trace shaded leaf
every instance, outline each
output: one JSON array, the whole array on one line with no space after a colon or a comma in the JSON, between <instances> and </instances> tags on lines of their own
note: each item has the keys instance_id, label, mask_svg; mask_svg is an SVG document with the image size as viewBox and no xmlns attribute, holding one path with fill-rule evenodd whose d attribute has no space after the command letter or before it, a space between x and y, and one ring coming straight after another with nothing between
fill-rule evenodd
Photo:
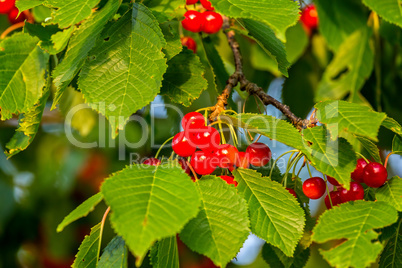
<instances>
[{"instance_id":1,"label":"shaded leaf","mask_svg":"<svg viewBox=\"0 0 402 268\"><path fill-rule=\"evenodd\" d=\"M164 268L169 267L174 268L178 268L180 267L179 263L179 259L177 242L176 235L171 237L165 238L157 242L152 248L150 254L152 266L154 268Z\"/></svg>"},{"instance_id":2,"label":"shaded leaf","mask_svg":"<svg viewBox=\"0 0 402 268\"><path fill-rule=\"evenodd\" d=\"M277 248L270 245L270 244L265 243L262 249L262 256L265 261L272 267L279 268L299 268L304 267L307 262L310 255L310 248L303 249L299 244L297 247L294 254L294 257L288 257L281 251Z\"/></svg>"},{"instance_id":3,"label":"shaded leaf","mask_svg":"<svg viewBox=\"0 0 402 268\"><path fill-rule=\"evenodd\" d=\"M379 149L376 144L375 144L369 139L368 138L356 135L357 136L355 136L367 151L373 158L376 162L381 163L382 163L382 161L380 155Z\"/></svg>"},{"instance_id":4,"label":"shaded leaf","mask_svg":"<svg viewBox=\"0 0 402 268\"><path fill-rule=\"evenodd\" d=\"M398 211L402 211L402 180L399 176L394 176L394 177L388 180L385 184L385 185L377 189L375 193L375 196L378 201L382 201L386 202L395 207Z\"/></svg>"},{"instance_id":5,"label":"shaded leaf","mask_svg":"<svg viewBox=\"0 0 402 268\"><path fill-rule=\"evenodd\" d=\"M163 24L161 24L161 29L163 33L164 37L166 41L166 46L162 49L165 54L168 61L177 55L181 52L183 48L181 42L180 37L177 31L178 26L176 21L170 21L172 22L167 22Z\"/></svg>"},{"instance_id":6,"label":"shaded leaf","mask_svg":"<svg viewBox=\"0 0 402 268\"><path fill-rule=\"evenodd\" d=\"M402 267L402 230L401 225L402 221L401 218L397 224L396 224L394 229L393 231L393 235L388 241L385 246L384 251L382 252L380 260L379 265L380 268L395 268Z\"/></svg>"},{"instance_id":7,"label":"shaded leaf","mask_svg":"<svg viewBox=\"0 0 402 268\"><path fill-rule=\"evenodd\" d=\"M393 139L392 148L392 152L396 152L397 154L402 155L402 137L399 135L395 135Z\"/></svg>"},{"instance_id":8,"label":"shaded leaf","mask_svg":"<svg viewBox=\"0 0 402 268\"><path fill-rule=\"evenodd\" d=\"M127 266L127 259L128 255L124 240L119 236L116 236L105 248L102 255L99 260L98 266L96 267L118 268L126 268Z\"/></svg>"},{"instance_id":9,"label":"shaded leaf","mask_svg":"<svg viewBox=\"0 0 402 268\"><path fill-rule=\"evenodd\" d=\"M397 134L398 134L402 136L402 126L394 119L390 117L386 117L382 123L382 126L392 131Z\"/></svg>"}]
</instances>

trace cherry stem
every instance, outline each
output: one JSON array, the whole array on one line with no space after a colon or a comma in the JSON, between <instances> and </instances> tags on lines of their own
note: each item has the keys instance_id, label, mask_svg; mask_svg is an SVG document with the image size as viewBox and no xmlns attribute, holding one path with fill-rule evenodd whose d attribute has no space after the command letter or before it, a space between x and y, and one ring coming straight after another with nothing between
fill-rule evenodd
<instances>
[{"instance_id":1,"label":"cherry stem","mask_svg":"<svg viewBox=\"0 0 402 268\"><path fill-rule=\"evenodd\" d=\"M100 229L100 233L98 247L96 263L98 263L100 251L101 249L101 244L103 231L105 222L109 212L110 212L110 205L106 210L103 216L101 223Z\"/></svg>"},{"instance_id":2,"label":"cherry stem","mask_svg":"<svg viewBox=\"0 0 402 268\"><path fill-rule=\"evenodd\" d=\"M174 136L171 137L164 142L158 150L155 156L155 158L158 158L159 154L162 149L168 142L174 138Z\"/></svg>"},{"instance_id":3,"label":"cherry stem","mask_svg":"<svg viewBox=\"0 0 402 268\"><path fill-rule=\"evenodd\" d=\"M302 159L303 155L299 155L301 156L298 156L298 160L297 161L294 165L294 166L292 173L293 178L294 177L297 165L301 159Z\"/></svg>"},{"instance_id":4,"label":"cherry stem","mask_svg":"<svg viewBox=\"0 0 402 268\"><path fill-rule=\"evenodd\" d=\"M25 23L26 22L21 22L17 23L13 25L8 28L1 34L0 39L4 39L9 33L17 29L24 27Z\"/></svg>"},{"instance_id":5,"label":"cherry stem","mask_svg":"<svg viewBox=\"0 0 402 268\"><path fill-rule=\"evenodd\" d=\"M199 180L197 175L195 171L191 165L189 161L187 161L187 163L190 169L193 174L193 175L197 182Z\"/></svg>"},{"instance_id":6,"label":"cherry stem","mask_svg":"<svg viewBox=\"0 0 402 268\"><path fill-rule=\"evenodd\" d=\"M327 195L329 199L331 208L333 207L332 199L330 195L329 188L327 182L328 180L326 175L324 175L325 180L326 188Z\"/></svg>"},{"instance_id":7,"label":"cherry stem","mask_svg":"<svg viewBox=\"0 0 402 268\"><path fill-rule=\"evenodd\" d=\"M390 152L386 157L384 163L384 167L387 168L389 157L393 154L401 154L402 152L402 151L393 151L395 152Z\"/></svg>"},{"instance_id":8,"label":"cherry stem","mask_svg":"<svg viewBox=\"0 0 402 268\"><path fill-rule=\"evenodd\" d=\"M222 123L221 125L222 121L220 120L220 116L218 116L218 122L219 122L218 124L221 137L223 144L226 144L226 140L224 136L223 128L222 127Z\"/></svg>"},{"instance_id":9,"label":"cherry stem","mask_svg":"<svg viewBox=\"0 0 402 268\"><path fill-rule=\"evenodd\" d=\"M306 165L309 173L310 179L312 176L312 175L309 165L308 160L306 160Z\"/></svg>"},{"instance_id":10,"label":"cherry stem","mask_svg":"<svg viewBox=\"0 0 402 268\"><path fill-rule=\"evenodd\" d=\"M358 152L355 153L362 158L368 163L370 162L365 156Z\"/></svg>"},{"instance_id":11,"label":"cherry stem","mask_svg":"<svg viewBox=\"0 0 402 268\"><path fill-rule=\"evenodd\" d=\"M280 158L289 153L296 152L299 150L291 150L289 151L288 151L282 154L276 159L275 160L273 163L273 165L272 165L269 177L271 179L273 178L271 178L273 170L274 169L277 162Z\"/></svg>"},{"instance_id":12,"label":"cherry stem","mask_svg":"<svg viewBox=\"0 0 402 268\"><path fill-rule=\"evenodd\" d=\"M284 180L284 185L286 189L287 183L287 178L290 170L295 162L302 154L302 152L299 152L289 163L288 167L283 178ZM291 157L288 159L291 159L294 153L292 153ZM282 181L283 183L283 180Z\"/></svg>"}]
</instances>

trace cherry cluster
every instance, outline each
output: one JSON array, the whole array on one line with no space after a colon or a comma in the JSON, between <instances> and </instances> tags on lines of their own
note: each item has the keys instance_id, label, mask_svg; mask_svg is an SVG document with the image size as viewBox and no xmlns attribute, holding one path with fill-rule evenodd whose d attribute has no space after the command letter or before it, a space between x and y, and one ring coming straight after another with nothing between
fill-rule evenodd
<instances>
[{"instance_id":1,"label":"cherry cluster","mask_svg":"<svg viewBox=\"0 0 402 268\"><path fill-rule=\"evenodd\" d=\"M218 32L221 28L223 23L223 19L221 15L213 11L214 9L211 4L208 0L201 0L201 4L206 11L201 13L201 12L194 10L188 10L184 15L184 19L182 23L183 28L189 31L197 33L200 32L204 32L208 34L213 34ZM187 0L186 5L195 4L199 1L197 0Z\"/></svg>"},{"instance_id":2,"label":"cherry cluster","mask_svg":"<svg viewBox=\"0 0 402 268\"><path fill-rule=\"evenodd\" d=\"M0 0L0 14L6 14L8 15L8 19L11 24L14 24L25 21L26 17L24 13L21 13L18 17L19 12L18 8L15 5L15 0Z\"/></svg>"}]
</instances>

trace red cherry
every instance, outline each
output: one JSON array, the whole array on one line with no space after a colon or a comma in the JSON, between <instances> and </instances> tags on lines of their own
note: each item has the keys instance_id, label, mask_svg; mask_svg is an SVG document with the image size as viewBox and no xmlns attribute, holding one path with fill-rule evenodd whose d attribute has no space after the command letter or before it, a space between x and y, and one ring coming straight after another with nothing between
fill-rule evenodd
<instances>
[{"instance_id":1,"label":"red cherry","mask_svg":"<svg viewBox=\"0 0 402 268\"><path fill-rule=\"evenodd\" d=\"M190 112L184 116L181 122L181 124L184 130L192 128L200 128L205 127L205 120L204 116L200 113L196 112Z\"/></svg>"},{"instance_id":2,"label":"red cherry","mask_svg":"<svg viewBox=\"0 0 402 268\"><path fill-rule=\"evenodd\" d=\"M214 151L215 155L218 159L219 163L218 166L222 168L228 168L231 166L235 165L236 161L238 157L238 152L237 148L232 145L228 144L223 144L218 146L218 148Z\"/></svg>"},{"instance_id":3,"label":"red cherry","mask_svg":"<svg viewBox=\"0 0 402 268\"><path fill-rule=\"evenodd\" d=\"M366 167L368 163L362 158L361 158L357 160L357 164L355 169L351 174L351 178L355 181L362 183L363 181L364 168Z\"/></svg>"},{"instance_id":4,"label":"red cherry","mask_svg":"<svg viewBox=\"0 0 402 268\"><path fill-rule=\"evenodd\" d=\"M180 155L178 156L186 157L190 156L196 151L196 147L186 138L185 133L184 131L177 133L174 137L172 141L172 148L176 154Z\"/></svg>"},{"instance_id":5,"label":"red cherry","mask_svg":"<svg viewBox=\"0 0 402 268\"><path fill-rule=\"evenodd\" d=\"M27 16L23 13L21 13L18 17L19 12L18 8L14 7L8 14L8 19L11 24L14 24L25 21L26 17Z\"/></svg>"},{"instance_id":6,"label":"red cherry","mask_svg":"<svg viewBox=\"0 0 402 268\"><path fill-rule=\"evenodd\" d=\"M312 5L307 5L303 10L300 19L301 21L307 28L312 29L316 29L318 25L318 14L317 12L314 4L310 4Z\"/></svg>"},{"instance_id":7,"label":"red cherry","mask_svg":"<svg viewBox=\"0 0 402 268\"><path fill-rule=\"evenodd\" d=\"M183 28L189 31L194 32L196 33L201 31L205 22L205 16L199 12L198 11L190 10L184 14L185 17L182 23Z\"/></svg>"},{"instance_id":8,"label":"red cherry","mask_svg":"<svg viewBox=\"0 0 402 268\"><path fill-rule=\"evenodd\" d=\"M349 191L343 188L340 191L340 198L342 202L347 202L356 200L360 200L364 199L364 190L360 183L356 182L351 182L350 185L350 189Z\"/></svg>"},{"instance_id":9,"label":"red cherry","mask_svg":"<svg viewBox=\"0 0 402 268\"><path fill-rule=\"evenodd\" d=\"M186 5L190 5L198 3L198 0L186 0Z\"/></svg>"},{"instance_id":10,"label":"red cherry","mask_svg":"<svg viewBox=\"0 0 402 268\"><path fill-rule=\"evenodd\" d=\"M246 152L238 152L236 162L236 166L239 167L244 168L248 168L249 166L249 161L248 157L249 158Z\"/></svg>"},{"instance_id":11,"label":"red cherry","mask_svg":"<svg viewBox=\"0 0 402 268\"><path fill-rule=\"evenodd\" d=\"M327 175L327 180L334 186L340 186L339 182L334 178Z\"/></svg>"},{"instance_id":12,"label":"red cherry","mask_svg":"<svg viewBox=\"0 0 402 268\"><path fill-rule=\"evenodd\" d=\"M269 147L265 144L256 142L258 143L253 143L248 146L246 150L246 154L248 155L249 163L254 166L262 166L267 165L271 158L271 151Z\"/></svg>"},{"instance_id":13,"label":"red cherry","mask_svg":"<svg viewBox=\"0 0 402 268\"><path fill-rule=\"evenodd\" d=\"M215 151L220 143L220 137L219 133L215 128L209 126L196 129L189 129L186 131L186 135L189 139L192 144L202 150L208 152L213 153L211 152Z\"/></svg>"},{"instance_id":14,"label":"red cherry","mask_svg":"<svg viewBox=\"0 0 402 268\"><path fill-rule=\"evenodd\" d=\"M218 13L211 11L207 11L201 14L204 16L204 22L202 27L202 31L208 34L213 34L218 32L221 28L223 24L223 20L222 16Z\"/></svg>"},{"instance_id":15,"label":"red cherry","mask_svg":"<svg viewBox=\"0 0 402 268\"><path fill-rule=\"evenodd\" d=\"M331 198L332 204L334 206L336 206L342 203L340 196L340 191L333 191L331 192L330 192L329 196L327 195L324 200L325 204L328 210L329 209L331 208L331 203L329 197Z\"/></svg>"},{"instance_id":16,"label":"red cherry","mask_svg":"<svg viewBox=\"0 0 402 268\"><path fill-rule=\"evenodd\" d=\"M189 164L186 160L182 159L178 159L180 160L178 161L181 167L185 173L191 176L192 175L191 172L192 174L190 167L189 168Z\"/></svg>"},{"instance_id":17,"label":"red cherry","mask_svg":"<svg viewBox=\"0 0 402 268\"><path fill-rule=\"evenodd\" d=\"M195 53L196 53L197 47L197 45L194 39L190 37L182 37L181 40L182 45L187 47L187 48L191 50Z\"/></svg>"},{"instance_id":18,"label":"red cherry","mask_svg":"<svg viewBox=\"0 0 402 268\"><path fill-rule=\"evenodd\" d=\"M145 165L157 166L161 164L161 161L159 159L153 158L147 158L149 159L145 159L143 162L144 166Z\"/></svg>"},{"instance_id":19,"label":"red cherry","mask_svg":"<svg viewBox=\"0 0 402 268\"><path fill-rule=\"evenodd\" d=\"M217 166L217 165L213 160L213 155L209 153L202 151L197 151L192 155L190 163L193 168L195 172L201 175L205 175L210 174L214 171Z\"/></svg>"},{"instance_id":20,"label":"red cherry","mask_svg":"<svg viewBox=\"0 0 402 268\"><path fill-rule=\"evenodd\" d=\"M15 6L15 0L0 0L0 14L8 14Z\"/></svg>"},{"instance_id":21,"label":"red cherry","mask_svg":"<svg viewBox=\"0 0 402 268\"><path fill-rule=\"evenodd\" d=\"M304 181L302 188L304 193L308 198L313 199L318 199L323 196L324 192L325 194L326 186L325 182L322 178L318 177L313 177Z\"/></svg>"},{"instance_id":22,"label":"red cherry","mask_svg":"<svg viewBox=\"0 0 402 268\"><path fill-rule=\"evenodd\" d=\"M229 185L232 184L236 186L239 184L235 181L234 182L234 177L232 176L223 175L221 176L220 177L220 178L227 182Z\"/></svg>"},{"instance_id":23,"label":"red cherry","mask_svg":"<svg viewBox=\"0 0 402 268\"><path fill-rule=\"evenodd\" d=\"M229 166L228 168L231 173L234 169L235 171L235 166L231 165L233 166Z\"/></svg>"},{"instance_id":24,"label":"red cherry","mask_svg":"<svg viewBox=\"0 0 402 268\"><path fill-rule=\"evenodd\" d=\"M388 174L386 168L382 165L376 162L371 162L373 163L369 163L364 169L364 173L363 176L364 182L367 186L375 188L381 187L387 180Z\"/></svg>"},{"instance_id":25,"label":"red cherry","mask_svg":"<svg viewBox=\"0 0 402 268\"><path fill-rule=\"evenodd\" d=\"M286 190L296 198L297 198L297 194L296 193L293 189L289 188L286 188Z\"/></svg>"},{"instance_id":26,"label":"red cherry","mask_svg":"<svg viewBox=\"0 0 402 268\"><path fill-rule=\"evenodd\" d=\"M212 3L208 0L202 0L200 1L202 5L205 9L206 9L210 11L213 11L214 9L214 7L212 7Z\"/></svg>"}]
</instances>

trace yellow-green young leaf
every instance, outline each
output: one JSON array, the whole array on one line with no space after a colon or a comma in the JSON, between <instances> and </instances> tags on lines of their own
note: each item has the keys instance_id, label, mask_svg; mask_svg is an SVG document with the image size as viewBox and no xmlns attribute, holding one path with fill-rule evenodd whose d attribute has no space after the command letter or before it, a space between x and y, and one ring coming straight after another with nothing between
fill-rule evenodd
<instances>
[{"instance_id":1,"label":"yellow-green young leaf","mask_svg":"<svg viewBox=\"0 0 402 268\"><path fill-rule=\"evenodd\" d=\"M396 134L393 139L392 148L392 152L396 153L397 154L402 155L402 136L401 136L397 134Z\"/></svg>"},{"instance_id":2,"label":"yellow-green young leaf","mask_svg":"<svg viewBox=\"0 0 402 268\"><path fill-rule=\"evenodd\" d=\"M304 211L299 205L295 198L280 184L270 180L266 177L262 177L261 174L253 170L240 168L233 171L236 181L239 183L237 187L238 192L242 194L248 204L251 226L251 231L256 235L274 246L279 248L286 256L292 257L298 242L302 236L305 223Z\"/></svg>"},{"instance_id":3,"label":"yellow-green young leaf","mask_svg":"<svg viewBox=\"0 0 402 268\"><path fill-rule=\"evenodd\" d=\"M179 259L177 242L176 235L171 237L165 238L155 243L150 252L151 263L153 268L167 268L165 267L174 268L178 268L180 267L179 263Z\"/></svg>"},{"instance_id":4,"label":"yellow-green young leaf","mask_svg":"<svg viewBox=\"0 0 402 268\"><path fill-rule=\"evenodd\" d=\"M400 0L383 0L379 1L375 0L363 0L363 3L378 14L381 17L385 20L389 22L393 23L401 27L402 27L402 17L401 4Z\"/></svg>"},{"instance_id":5,"label":"yellow-green young leaf","mask_svg":"<svg viewBox=\"0 0 402 268\"><path fill-rule=\"evenodd\" d=\"M94 210L97 204L101 202L103 198L102 193L99 192L88 199L81 204L75 209L66 216L63 220L58 226L57 228L57 232L61 232L66 226L80 218L87 216L90 212Z\"/></svg>"},{"instance_id":6,"label":"yellow-green young leaf","mask_svg":"<svg viewBox=\"0 0 402 268\"><path fill-rule=\"evenodd\" d=\"M194 52L185 48L182 52L174 57L169 61L167 70L163 77L163 81L162 85L161 94L168 96L171 100L173 102L181 104L187 107L191 105L193 101L199 97L200 95L208 86L207 80L203 77L205 72L198 56L193 53Z\"/></svg>"},{"instance_id":7,"label":"yellow-green young leaf","mask_svg":"<svg viewBox=\"0 0 402 268\"><path fill-rule=\"evenodd\" d=\"M249 234L249 222L246 202L242 197L237 194L235 187L229 185L221 179L214 176L205 176L197 182L201 198L201 209L196 218L192 219L184 228L180 234L181 240L191 249L210 258L218 267L225 267L228 262L235 257Z\"/></svg>"},{"instance_id":8,"label":"yellow-green young leaf","mask_svg":"<svg viewBox=\"0 0 402 268\"><path fill-rule=\"evenodd\" d=\"M320 122L326 124L327 128L331 134L332 141L338 137L340 132L344 131L372 139L370 140L378 141L377 135L382 122L386 117L386 113L379 113L364 105L338 100L334 101L328 100L330 101L318 102L315 106L318 110L317 117Z\"/></svg>"},{"instance_id":9,"label":"yellow-green young leaf","mask_svg":"<svg viewBox=\"0 0 402 268\"><path fill-rule=\"evenodd\" d=\"M397 268L402 267L402 219L399 219L399 221L395 226L394 232L393 236L389 239L381 255L379 266L381 268Z\"/></svg>"},{"instance_id":10,"label":"yellow-green young leaf","mask_svg":"<svg viewBox=\"0 0 402 268\"><path fill-rule=\"evenodd\" d=\"M394 119L390 117L386 117L382 123L382 126L392 131L397 134L398 134L402 136L402 126Z\"/></svg>"},{"instance_id":11,"label":"yellow-green young leaf","mask_svg":"<svg viewBox=\"0 0 402 268\"><path fill-rule=\"evenodd\" d=\"M96 268L98 263L98 257L100 249L101 237L102 236L101 231L101 223L99 223L91 229L91 232L89 236L85 236L85 237L79 248L74 261L72 268Z\"/></svg>"},{"instance_id":12,"label":"yellow-green young leaf","mask_svg":"<svg viewBox=\"0 0 402 268\"><path fill-rule=\"evenodd\" d=\"M46 1L44 0L17 0L15 4L17 8L18 8L20 12L30 9L43 4Z\"/></svg>"},{"instance_id":13,"label":"yellow-green young leaf","mask_svg":"<svg viewBox=\"0 0 402 268\"><path fill-rule=\"evenodd\" d=\"M52 109L54 109L60 100L61 97L67 87L77 74L82 67L89 52L94 46L97 39L101 33L106 23L112 18L120 6L121 0L110 0L105 5L105 6L98 11L93 13L89 18L81 24L79 28L74 34L70 40L67 50L61 62L54 70L52 74L57 91L54 98Z\"/></svg>"},{"instance_id":14,"label":"yellow-green young leaf","mask_svg":"<svg viewBox=\"0 0 402 268\"><path fill-rule=\"evenodd\" d=\"M402 211L402 178L395 176L386 182L384 186L381 187L376 190L375 196L378 201L383 201L388 203L395 207L398 211Z\"/></svg>"},{"instance_id":15,"label":"yellow-green young leaf","mask_svg":"<svg viewBox=\"0 0 402 268\"><path fill-rule=\"evenodd\" d=\"M335 247L328 250L320 250L320 252L329 263L332 266L339 268L345 268L349 267L364 268L376 260L383 247L381 243L377 241L371 242L378 238L378 234L373 229L381 228L393 224L398 218L397 210L385 202L370 202L362 200L350 203L345 203L324 212L320 217L316 226L313 230L312 240L318 243L324 243L330 241L343 239L345 241Z\"/></svg>"},{"instance_id":16,"label":"yellow-green young leaf","mask_svg":"<svg viewBox=\"0 0 402 268\"><path fill-rule=\"evenodd\" d=\"M103 35L102 39L91 52L80 74L78 84L86 101L93 108L108 118L112 128L112 137L116 136L119 129L123 129L126 122L131 115L151 102L159 92L162 83L162 79L167 67L165 58L162 49L167 44L158 23L153 15L145 6L135 3L132 10L128 12L108 29Z\"/></svg>"},{"instance_id":17,"label":"yellow-green young leaf","mask_svg":"<svg viewBox=\"0 0 402 268\"><path fill-rule=\"evenodd\" d=\"M125 241L119 236L116 236L105 248L102 255L99 260L98 265L97 267L118 268L126 268L127 266L127 260L128 254L127 249L125 245Z\"/></svg>"},{"instance_id":18,"label":"yellow-green young leaf","mask_svg":"<svg viewBox=\"0 0 402 268\"><path fill-rule=\"evenodd\" d=\"M215 8L217 12L232 18L244 18L257 20L266 24L274 31L276 35L281 41L286 42L286 36L285 38L286 29L293 25L298 21L299 15L299 6L298 2L289 0L209 0Z\"/></svg>"},{"instance_id":19,"label":"yellow-green young leaf","mask_svg":"<svg viewBox=\"0 0 402 268\"><path fill-rule=\"evenodd\" d=\"M382 163L382 161L380 155L379 149L375 143L374 143L369 139L368 138L357 135L355 135L355 136L363 146L366 150L373 158L376 162L381 163Z\"/></svg>"},{"instance_id":20,"label":"yellow-green young leaf","mask_svg":"<svg viewBox=\"0 0 402 268\"><path fill-rule=\"evenodd\" d=\"M197 215L199 209L200 197L195 185L191 180L188 175L183 172L176 162L170 162L159 166L137 165L133 165L114 174L104 182L101 189L106 202L111 208L112 212L111 219L112 225L117 233L123 237L126 243L129 248L137 258L137 264L141 263L143 258L152 244L156 241L174 235L180 231L189 220Z\"/></svg>"},{"instance_id":21,"label":"yellow-green young leaf","mask_svg":"<svg viewBox=\"0 0 402 268\"><path fill-rule=\"evenodd\" d=\"M16 114L28 112L40 98L43 94L43 88L45 85L45 73L48 62L49 55L38 46L39 39L28 34L24 33L17 33L8 38L4 39L0 44L0 97L1 117L2 121L11 118L12 114Z\"/></svg>"},{"instance_id":22,"label":"yellow-green young leaf","mask_svg":"<svg viewBox=\"0 0 402 268\"><path fill-rule=\"evenodd\" d=\"M306 143L306 147L310 149L307 155L313 166L319 171L334 178L348 190L350 186L351 174L354 170L356 166L356 157L355 152L350 144L345 139L341 138L334 141L331 140L325 128L321 126L302 130Z\"/></svg>"},{"instance_id":23,"label":"yellow-green young leaf","mask_svg":"<svg viewBox=\"0 0 402 268\"><path fill-rule=\"evenodd\" d=\"M373 47L370 41L372 33L369 29L364 29L356 31L343 41L343 43L339 46L338 51L333 59L326 69L318 87L316 98L317 101L332 99L341 99L349 93L349 100L356 102L360 101L358 93L364 84L365 80L369 77L373 69L374 57Z\"/></svg>"}]
</instances>

